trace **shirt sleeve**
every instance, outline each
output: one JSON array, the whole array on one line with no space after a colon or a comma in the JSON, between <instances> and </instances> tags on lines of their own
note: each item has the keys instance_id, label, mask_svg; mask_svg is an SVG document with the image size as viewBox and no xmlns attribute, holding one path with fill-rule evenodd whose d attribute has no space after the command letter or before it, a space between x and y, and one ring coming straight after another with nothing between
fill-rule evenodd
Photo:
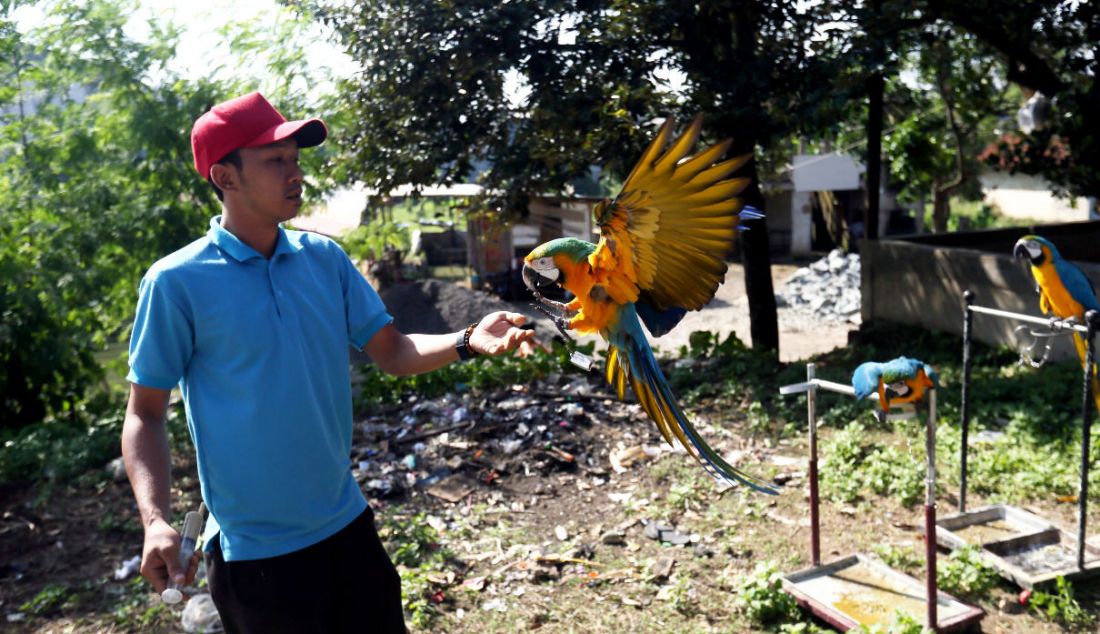
<instances>
[{"instance_id":1,"label":"shirt sleeve","mask_svg":"<svg viewBox=\"0 0 1100 634\"><path fill-rule=\"evenodd\" d=\"M348 256L341 251L344 273L342 277L348 328L348 342L359 351L382 327L393 321L393 317L389 315L379 295L354 265Z\"/></svg>"},{"instance_id":2,"label":"shirt sleeve","mask_svg":"<svg viewBox=\"0 0 1100 634\"><path fill-rule=\"evenodd\" d=\"M129 348L129 360L130 370L127 377L130 382L149 387L168 390L176 386L184 375L192 355L194 343L194 332L192 320L171 295L166 285L147 275L141 282L135 320Z\"/></svg>"}]
</instances>

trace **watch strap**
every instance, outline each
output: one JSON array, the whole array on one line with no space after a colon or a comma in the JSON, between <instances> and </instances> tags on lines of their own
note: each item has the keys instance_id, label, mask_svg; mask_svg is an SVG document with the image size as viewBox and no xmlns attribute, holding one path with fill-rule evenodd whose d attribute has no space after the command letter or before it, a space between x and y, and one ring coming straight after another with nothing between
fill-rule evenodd
<instances>
[{"instance_id":1,"label":"watch strap","mask_svg":"<svg viewBox=\"0 0 1100 634\"><path fill-rule=\"evenodd\" d=\"M455 344L455 349L458 355L459 359L464 361L479 355L480 353L471 348L469 344L472 333L478 324L476 322L469 326L463 331L459 332Z\"/></svg>"}]
</instances>

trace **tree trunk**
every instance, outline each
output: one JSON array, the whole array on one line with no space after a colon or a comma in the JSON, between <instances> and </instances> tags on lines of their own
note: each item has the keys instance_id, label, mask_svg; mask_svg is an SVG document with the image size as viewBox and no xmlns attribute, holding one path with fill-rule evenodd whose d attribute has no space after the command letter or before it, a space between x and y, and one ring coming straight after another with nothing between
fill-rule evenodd
<instances>
[{"instance_id":1,"label":"tree trunk","mask_svg":"<svg viewBox=\"0 0 1100 634\"><path fill-rule=\"evenodd\" d=\"M871 73L866 82L868 98L868 115L866 124L867 146L865 188L866 202L865 206L863 240L877 240L879 236L882 140L883 124L883 106L885 83L881 69ZM870 54L875 63L886 58L882 37L882 0L871 0L865 28L870 37L871 47Z\"/></svg>"},{"instance_id":2,"label":"tree trunk","mask_svg":"<svg viewBox=\"0 0 1100 634\"><path fill-rule=\"evenodd\" d=\"M744 70L755 66L760 8L758 2L736 2L732 6L719 3L696 3L694 16L679 25L685 35L677 44L686 55L685 68L689 77L698 80L693 98L704 104L724 104L715 112L713 134L734 139L728 156L753 155L758 140L757 132L765 115L757 92L752 90L751 75ZM778 358L779 341L776 302L772 283L769 238L765 219L741 223L751 229L739 233L740 254L744 269L745 286L749 307L751 342L752 348L773 351ZM764 201L759 186L756 160L751 160L737 176L748 176L750 183L741 196L746 203L764 211Z\"/></svg>"},{"instance_id":3,"label":"tree trunk","mask_svg":"<svg viewBox=\"0 0 1100 634\"><path fill-rule=\"evenodd\" d=\"M879 230L881 175L881 160L884 80L881 73L874 73L868 80L869 103L867 125L867 146L866 201L863 239L876 240L879 236Z\"/></svg>"},{"instance_id":4,"label":"tree trunk","mask_svg":"<svg viewBox=\"0 0 1100 634\"><path fill-rule=\"evenodd\" d=\"M945 233L947 230L947 221L950 215L950 205L949 200L951 188L943 188L938 182L933 185L933 233Z\"/></svg>"},{"instance_id":5,"label":"tree trunk","mask_svg":"<svg viewBox=\"0 0 1100 634\"><path fill-rule=\"evenodd\" d=\"M745 287L749 306L751 344L754 349L773 351L777 360L779 355L779 334L776 302L771 273L770 248L766 219L742 223L751 229L740 234L741 253L744 270ZM755 60L759 25L758 9L751 2L740 6L733 24L733 30L736 36L735 43L739 58L750 68ZM751 183L744 193L745 202L765 212L764 199L759 186L759 177L756 160L752 159L748 164ZM751 153L755 147L756 141L751 126L746 126L736 143ZM762 111L762 106L758 102L750 104L757 113Z\"/></svg>"}]
</instances>

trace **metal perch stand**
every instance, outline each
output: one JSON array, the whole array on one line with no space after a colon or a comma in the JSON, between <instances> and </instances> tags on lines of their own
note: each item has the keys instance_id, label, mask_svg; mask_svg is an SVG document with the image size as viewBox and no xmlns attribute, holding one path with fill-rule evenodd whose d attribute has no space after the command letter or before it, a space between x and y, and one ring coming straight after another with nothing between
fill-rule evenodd
<instances>
[{"instance_id":1,"label":"metal perch stand","mask_svg":"<svg viewBox=\"0 0 1100 634\"><path fill-rule=\"evenodd\" d=\"M780 387L780 395L806 393L810 453L808 471L809 483L811 535L811 557L813 566L820 566L820 537L816 408L816 392L820 389L851 396L855 395L854 389L849 385L818 379L815 375L815 364L809 362L806 367L807 382ZM938 592L936 574L937 549L935 538L936 515L935 502L935 447L936 415L936 389L927 391L928 413L928 423L926 429L926 482L925 517L927 624L934 631L940 631L937 615ZM873 393L867 400L878 399Z\"/></svg>"},{"instance_id":2,"label":"metal perch stand","mask_svg":"<svg viewBox=\"0 0 1100 634\"><path fill-rule=\"evenodd\" d=\"M961 393L961 443L959 513L966 511L968 437L969 433L972 323L974 313L1050 327L1054 331L1077 332L1085 336L1086 351L1083 366L1082 419L1082 447L1078 504L1078 533L1077 566L1082 571L1085 567L1085 542L1087 509L1091 419L1092 414L1091 389L1093 369L1095 363L1092 343L1098 323L1097 311L1086 312L1084 325L1075 321L1036 317L1030 315L973 305L974 293L968 290L964 292L963 357L963 375Z\"/></svg>"}]
</instances>

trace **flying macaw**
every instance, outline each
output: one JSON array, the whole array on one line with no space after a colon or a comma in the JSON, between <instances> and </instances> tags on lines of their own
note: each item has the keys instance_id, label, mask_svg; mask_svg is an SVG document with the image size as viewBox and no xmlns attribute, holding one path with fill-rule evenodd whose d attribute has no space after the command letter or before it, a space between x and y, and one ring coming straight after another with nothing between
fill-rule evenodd
<instances>
[{"instance_id":1,"label":"flying macaw","mask_svg":"<svg viewBox=\"0 0 1100 634\"><path fill-rule=\"evenodd\" d=\"M559 238L536 247L524 260L523 278L538 300L557 313L555 323L581 334L599 333L609 344L605 378L623 400L628 382L641 405L671 446L676 438L707 470L731 483L739 482L761 492L777 493L770 485L733 467L707 444L685 416L659 367L640 322L657 338L672 329L689 310L699 310L711 300L727 269L725 261L742 220L763 217L736 196L749 184L749 178L727 178L752 157L747 155L718 162L732 143L728 139L688 158L703 125L699 115L666 150L675 123L672 117L666 120L625 181L617 197L599 202L592 211L601 236L597 244L574 238ZM566 305L546 299L538 291L555 284L575 295Z\"/></svg>"},{"instance_id":2,"label":"flying macaw","mask_svg":"<svg viewBox=\"0 0 1100 634\"><path fill-rule=\"evenodd\" d=\"M1090 310L1100 311L1100 303L1090 281L1080 269L1063 258L1055 246L1047 239L1034 235L1026 235L1018 240L1014 247L1015 258L1028 260L1032 274L1037 284L1040 297L1040 309L1045 314L1066 320L1074 320L1083 324L1085 313ZM1074 343L1081 363L1085 362L1086 340L1079 332L1073 332ZM1098 410L1100 410L1100 382L1097 378L1097 369L1094 365L1092 391Z\"/></svg>"},{"instance_id":3,"label":"flying macaw","mask_svg":"<svg viewBox=\"0 0 1100 634\"><path fill-rule=\"evenodd\" d=\"M892 405L921 402L927 390L938 386L938 377L932 367L918 360L906 357L899 357L887 362L866 362L857 367L851 379L856 398L862 400L874 393L878 394L880 406L884 414L888 413Z\"/></svg>"}]
</instances>

